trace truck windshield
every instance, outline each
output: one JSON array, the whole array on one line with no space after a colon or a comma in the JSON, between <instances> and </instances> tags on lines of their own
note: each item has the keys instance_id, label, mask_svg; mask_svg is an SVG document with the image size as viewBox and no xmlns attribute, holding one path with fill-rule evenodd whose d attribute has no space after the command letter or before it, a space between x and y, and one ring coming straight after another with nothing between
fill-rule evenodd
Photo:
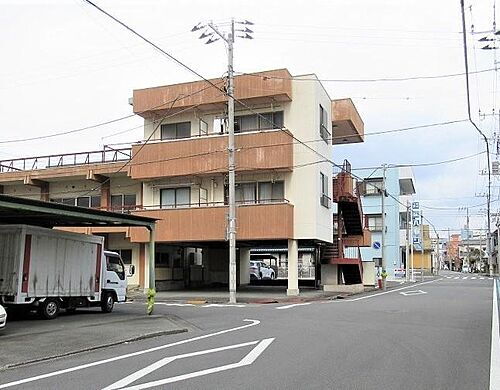
<instances>
[{"instance_id":1,"label":"truck windshield","mask_svg":"<svg viewBox=\"0 0 500 390\"><path fill-rule=\"evenodd\" d=\"M120 258L115 256L107 256L107 270L110 271L116 272L119 277L121 280L125 279L125 272L123 264Z\"/></svg>"}]
</instances>

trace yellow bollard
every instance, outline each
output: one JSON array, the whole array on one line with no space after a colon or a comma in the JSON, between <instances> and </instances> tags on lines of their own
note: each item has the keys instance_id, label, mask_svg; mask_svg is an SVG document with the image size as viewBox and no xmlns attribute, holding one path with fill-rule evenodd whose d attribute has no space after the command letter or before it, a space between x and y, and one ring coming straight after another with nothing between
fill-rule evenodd
<instances>
[{"instance_id":1,"label":"yellow bollard","mask_svg":"<svg viewBox=\"0 0 500 390\"><path fill-rule=\"evenodd\" d=\"M153 313L154 307L155 297L156 293L155 289L148 289L147 296L147 314L150 315Z\"/></svg>"}]
</instances>

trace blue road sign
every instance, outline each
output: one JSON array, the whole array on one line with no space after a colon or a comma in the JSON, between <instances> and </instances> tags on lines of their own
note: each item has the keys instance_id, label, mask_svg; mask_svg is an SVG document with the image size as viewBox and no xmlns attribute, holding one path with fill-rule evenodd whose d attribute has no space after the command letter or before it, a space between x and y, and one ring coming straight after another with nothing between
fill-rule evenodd
<instances>
[{"instance_id":1,"label":"blue road sign","mask_svg":"<svg viewBox=\"0 0 500 390\"><path fill-rule=\"evenodd\" d=\"M377 241L372 243L374 244L372 245L374 249L380 249L381 247L381 246L380 242Z\"/></svg>"}]
</instances>

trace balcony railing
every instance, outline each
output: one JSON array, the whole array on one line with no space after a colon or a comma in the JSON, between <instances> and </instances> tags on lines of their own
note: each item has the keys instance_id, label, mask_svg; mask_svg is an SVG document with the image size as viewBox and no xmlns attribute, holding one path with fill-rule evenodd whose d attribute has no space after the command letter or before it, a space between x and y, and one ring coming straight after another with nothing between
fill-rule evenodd
<instances>
[{"instance_id":1,"label":"balcony railing","mask_svg":"<svg viewBox=\"0 0 500 390\"><path fill-rule=\"evenodd\" d=\"M131 156L131 148L122 148L116 149L105 146L103 150L97 151L70 153L21 158L5 160L0 160L0 172L13 172L53 168L58 167L69 166L86 165L100 163L106 163L124 161L130 160Z\"/></svg>"}]
</instances>

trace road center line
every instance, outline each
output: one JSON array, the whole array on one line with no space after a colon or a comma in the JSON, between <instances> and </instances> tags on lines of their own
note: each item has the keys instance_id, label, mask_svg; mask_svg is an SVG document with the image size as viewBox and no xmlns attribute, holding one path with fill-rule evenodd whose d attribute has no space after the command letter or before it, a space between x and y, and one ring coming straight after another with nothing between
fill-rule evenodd
<instances>
[{"instance_id":1,"label":"road center line","mask_svg":"<svg viewBox=\"0 0 500 390\"><path fill-rule=\"evenodd\" d=\"M252 323L228 329L184 340L147 349L126 354L81 365L40 375L19 380L3 384L0 384L0 389L8 388L22 384L37 381L43 379L93 367L132 357L160 350L188 343L236 331L255 326L261 323L259 320L245 319L243 321Z\"/></svg>"},{"instance_id":2,"label":"road center line","mask_svg":"<svg viewBox=\"0 0 500 390\"><path fill-rule=\"evenodd\" d=\"M492 326L491 349L490 362L490 390L500 389L500 339L498 298L498 281L494 281L493 293Z\"/></svg>"}]
</instances>

